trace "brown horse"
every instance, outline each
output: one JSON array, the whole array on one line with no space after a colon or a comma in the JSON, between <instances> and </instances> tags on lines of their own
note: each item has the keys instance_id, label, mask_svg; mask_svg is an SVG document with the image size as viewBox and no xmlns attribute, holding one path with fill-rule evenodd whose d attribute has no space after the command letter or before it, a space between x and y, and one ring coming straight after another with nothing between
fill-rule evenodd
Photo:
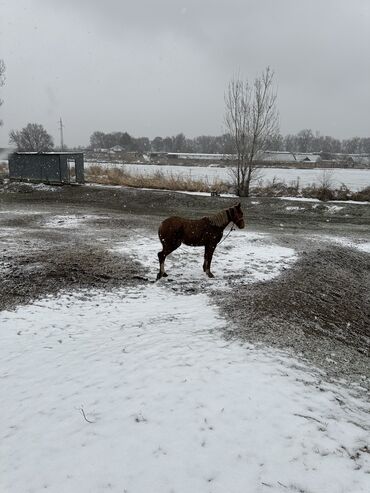
<instances>
[{"instance_id":1,"label":"brown horse","mask_svg":"<svg viewBox=\"0 0 370 493\"><path fill-rule=\"evenodd\" d=\"M244 228L244 220L240 202L238 204L228 209L223 210L216 214L196 220L182 218L176 216L167 218L160 224L158 232L159 238L162 244L162 251L158 253L160 268L159 272L157 276L157 280L163 277L167 277L164 267L165 258L183 243L190 246L205 246L203 270L210 278L214 277L210 269L213 254L216 247L222 238L225 227L232 221L238 228Z\"/></svg>"}]
</instances>

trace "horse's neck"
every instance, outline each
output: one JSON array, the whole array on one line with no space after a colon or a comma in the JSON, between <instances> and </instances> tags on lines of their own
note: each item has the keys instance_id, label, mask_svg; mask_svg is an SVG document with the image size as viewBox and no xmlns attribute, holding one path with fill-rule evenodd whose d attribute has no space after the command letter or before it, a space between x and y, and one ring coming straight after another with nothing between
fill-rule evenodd
<instances>
[{"instance_id":1,"label":"horse's neck","mask_svg":"<svg viewBox=\"0 0 370 493\"><path fill-rule=\"evenodd\" d=\"M219 227L224 228L229 224L230 220L229 218L226 210L223 210L218 213L213 215L209 217L210 222L214 225Z\"/></svg>"}]
</instances>

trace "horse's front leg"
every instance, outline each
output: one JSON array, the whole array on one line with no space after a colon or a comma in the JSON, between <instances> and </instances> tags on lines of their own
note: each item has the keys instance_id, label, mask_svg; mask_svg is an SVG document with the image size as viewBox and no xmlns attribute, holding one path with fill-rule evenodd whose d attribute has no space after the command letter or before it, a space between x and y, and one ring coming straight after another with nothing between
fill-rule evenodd
<instances>
[{"instance_id":1,"label":"horse's front leg","mask_svg":"<svg viewBox=\"0 0 370 493\"><path fill-rule=\"evenodd\" d=\"M203 269L209 278L213 278L215 276L210 272L211 263L214 251L216 247L216 245L206 245L205 248L204 260Z\"/></svg>"}]
</instances>

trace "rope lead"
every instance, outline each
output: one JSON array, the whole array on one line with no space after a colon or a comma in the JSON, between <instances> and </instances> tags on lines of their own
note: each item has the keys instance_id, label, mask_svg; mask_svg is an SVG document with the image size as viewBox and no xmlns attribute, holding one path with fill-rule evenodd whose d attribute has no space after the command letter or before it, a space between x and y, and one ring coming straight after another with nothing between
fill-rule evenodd
<instances>
[{"instance_id":1,"label":"rope lead","mask_svg":"<svg viewBox=\"0 0 370 493\"><path fill-rule=\"evenodd\" d=\"M224 236L220 242L217 244L220 245L225 239L226 241L226 239L235 228L233 227L235 226L233 222L229 231L226 236Z\"/></svg>"}]
</instances>

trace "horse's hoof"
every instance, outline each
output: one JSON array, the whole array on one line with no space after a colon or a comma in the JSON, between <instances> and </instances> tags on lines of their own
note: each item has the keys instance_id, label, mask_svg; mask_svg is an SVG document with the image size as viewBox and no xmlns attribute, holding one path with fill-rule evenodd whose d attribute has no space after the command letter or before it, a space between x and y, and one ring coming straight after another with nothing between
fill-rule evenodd
<instances>
[{"instance_id":1,"label":"horse's hoof","mask_svg":"<svg viewBox=\"0 0 370 493\"><path fill-rule=\"evenodd\" d=\"M207 275L209 278L214 278L215 276L210 272L208 272Z\"/></svg>"},{"instance_id":2,"label":"horse's hoof","mask_svg":"<svg viewBox=\"0 0 370 493\"><path fill-rule=\"evenodd\" d=\"M165 271L162 275L162 277L168 277L168 275Z\"/></svg>"},{"instance_id":3,"label":"horse's hoof","mask_svg":"<svg viewBox=\"0 0 370 493\"><path fill-rule=\"evenodd\" d=\"M161 279L162 276L161 273L158 273L156 278L157 282L160 278Z\"/></svg>"}]
</instances>

